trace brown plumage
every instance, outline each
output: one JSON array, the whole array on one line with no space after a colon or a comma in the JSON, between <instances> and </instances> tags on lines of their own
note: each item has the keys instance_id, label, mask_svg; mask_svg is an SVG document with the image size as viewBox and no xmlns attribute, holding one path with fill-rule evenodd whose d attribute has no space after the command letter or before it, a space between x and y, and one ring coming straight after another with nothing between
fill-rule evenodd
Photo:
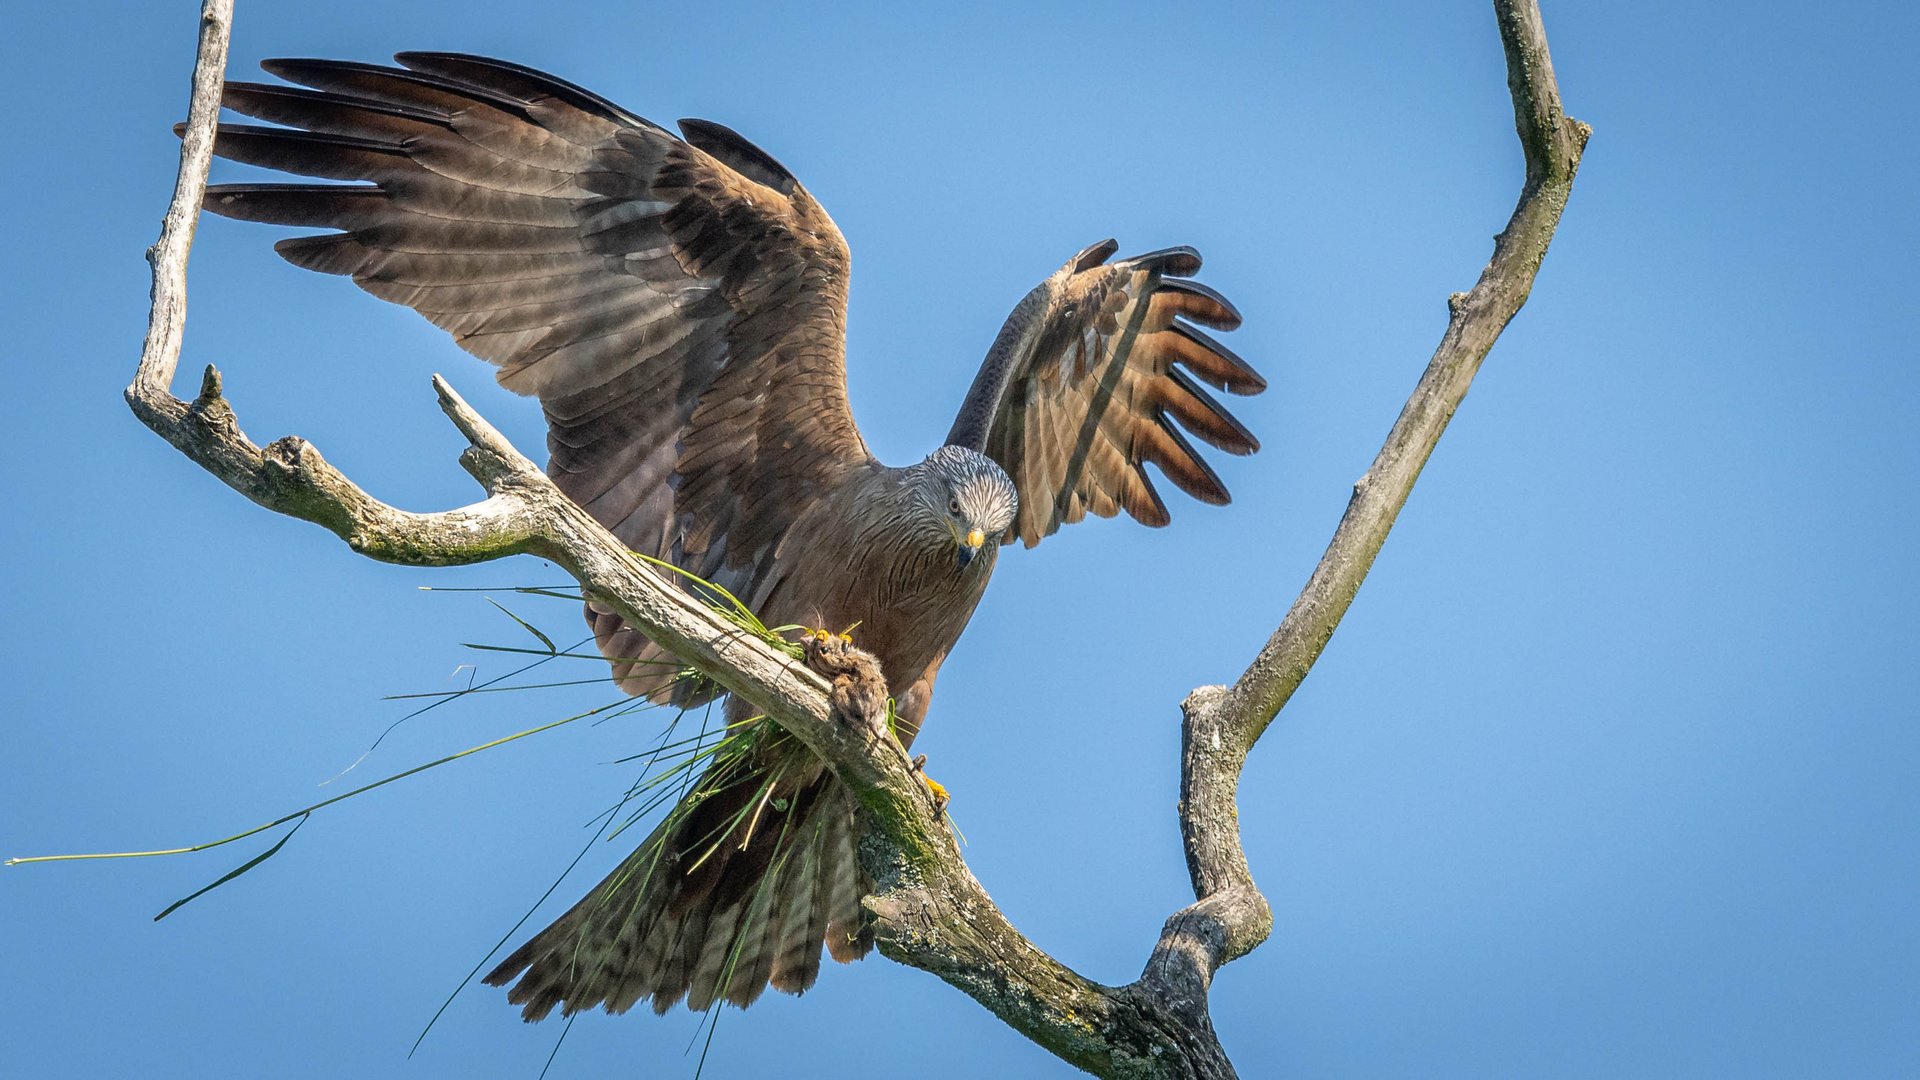
<instances>
[{"instance_id":1,"label":"brown plumage","mask_svg":"<svg viewBox=\"0 0 1920 1080\"><path fill-rule=\"evenodd\" d=\"M1038 540L1089 513L1164 525L1169 516L1144 467L1149 463L1198 500L1224 504L1228 493L1179 429L1229 453L1252 453L1256 440L1197 382L1244 395L1265 386L1253 369L1191 324L1231 330L1241 317L1218 293L1188 281L1200 259L1185 247L1110 263L1112 240L1084 250L1021 301L996 340L943 446L918 464L890 469L870 455L850 415L843 368L849 254L837 228L812 196L775 159L721 125L683 119L678 136L574 85L512 63L447 53L404 53L397 68L322 60L274 60L263 66L295 86L228 83L226 107L283 127L221 125L215 151L237 161L348 184L235 184L210 187L205 206L226 217L337 230L280 241L276 250L300 267L348 276L373 295L414 308L497 369L504 387L539 398L549 424L549 471L558 485L638 552L671 562L730 591L771 625L854 626L884 673L905 742L920 729L940 664L972 614L1003 542ZM768 985L798 994L817 978L822 944L839 961L869 950L850 798L798 742L763 724L739 752L713 763L687 800L610 877L488 975L532 1019L596 1006L750 1004ZM677 663L611 612L590 605L586 615L624 690L691 705L712 691L672 678Z\"/></svg>"}]
</instances>

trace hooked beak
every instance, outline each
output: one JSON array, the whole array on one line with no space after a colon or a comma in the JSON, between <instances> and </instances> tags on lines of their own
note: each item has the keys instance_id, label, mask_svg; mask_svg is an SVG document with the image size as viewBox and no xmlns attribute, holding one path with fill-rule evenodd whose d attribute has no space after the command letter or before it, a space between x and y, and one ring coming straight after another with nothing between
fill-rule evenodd
<instances>
[{"instance_id":1,"label":"hooked beak","mask_svg":"<svg viewBox=\"0 0 1920 1080\"><path fill-rule=\"evenodd\" d=\"M978 529L974 529L967 534L957 550L958 565L962 569L966 568L978 553L985 542L984 533Z\"/></svg>"}]
</instances>

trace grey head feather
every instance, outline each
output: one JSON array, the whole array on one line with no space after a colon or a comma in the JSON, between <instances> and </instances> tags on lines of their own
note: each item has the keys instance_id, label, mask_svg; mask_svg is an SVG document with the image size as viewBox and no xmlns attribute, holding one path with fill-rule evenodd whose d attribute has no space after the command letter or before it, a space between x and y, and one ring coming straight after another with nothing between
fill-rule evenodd
<instances>
[{"instance_id":1,"label":"grey head feather","mask_svg":"<svg viewBox=\"0 0 1920 1080\"><path fill-rule=\"evenodd\" d=\"M997 544L1018 515L1018 492L1012 480L1000 466L978 450L948 444L934 451L919 466L925 481L916 487L924 510L944 525L950 524L962 535L976 528L986 536L989 544Z\"/></svg>"}]
</instances>

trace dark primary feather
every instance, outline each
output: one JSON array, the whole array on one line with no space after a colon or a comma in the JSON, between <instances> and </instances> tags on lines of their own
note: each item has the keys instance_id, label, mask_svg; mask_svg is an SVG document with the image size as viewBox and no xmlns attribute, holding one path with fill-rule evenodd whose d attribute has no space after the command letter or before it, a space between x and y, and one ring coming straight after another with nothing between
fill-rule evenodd
<instances>
[{"instance_id":1,"label":"dark primary feather","mask_svg":"<svg viewBox=\"0 0 1920 1080\"><path fill-rule=\"evenodd\" d=\"M341 231L281 241L277 250L297 266L348 276L379 297L415 308L476 355L499 366L504 386L541 397L550 423L550 471L560 486L638 551L674 562L751 600L775 588L772 548L812 493L832 487L847 470L873 465L846 405L843 356L847 255L843 240L823 210L771 156L719 124L683 121L684 140L575 85L516 64L457 54L403 53L404 68L310 59L268 61L266 69L300 86L229 83L226 107L285 127L222 124L215 149L230 159L350 185L240 184L211 187L206 207L228 217ZM666 665L658 649L606 613L595 614L595 633L631 689L653 689Z\"/></svg>"},{"instance_id":2,"label":"dark primary feather","mask_svg":"<svg viewBox=\"0 0 1920 1080\"><path fill-rule=\"evenodd\" d=\"M409 51L397 54L395 59L406 68L496 90L507 100L533 100L543 97L555 98L583 112L626 125L658 129L655 125L595 93L559 77L513 62L467 54L427 51Z\"/></svg>"},{"instance_id":3,"label":"dark primary feather","mask_svg":"<svg viewBox=\"0 0 1920 1080\"><path fill-rule=\"evenodd\" d=\"M778 162L763 150L729 128L714 122L691 118L678 120L678 126L687 142L713 155L740 174L788 195L798 181Z\"/></svg>"},{"instance_id":4,"label":"dark primary feather","mask_svg":"<svg viewBox=\"0 0 1920 1080\"><path fill-rule=\"evenodd\" d=\"M1192 323L1230 331L1241 323L1239 311L1215 290L1186 279L1202 265L1193 249L1179 246L1107 264L1118 245L1109 239L1080 252L1020 302L1001 331L962 405L947 442L980 450L999 463L1015 481L1022 503L1015 533L1029 546L1088 513L1107 518L1121 511L1150 526L1165 525L1170 515L1143 467L1152 463L1172 484L1201 501L1223 505L1230 499L1224 485L1182 433L1182 428L1228 454L1249 454L1258 448L1258 440L1197 382L1242 395L1264 390L1265 382L1247 363Z\"/></svg>"}]
</instances>

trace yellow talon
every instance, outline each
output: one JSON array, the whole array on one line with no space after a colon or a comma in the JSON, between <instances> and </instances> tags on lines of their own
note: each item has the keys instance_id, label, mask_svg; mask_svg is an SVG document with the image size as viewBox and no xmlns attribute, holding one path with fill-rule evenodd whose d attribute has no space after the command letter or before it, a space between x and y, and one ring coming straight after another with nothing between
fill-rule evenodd
<instances>
[{"instance_id":1,"label":"yellow talon","mask_svg":"<svg viewBox=\"0 0 1920 1080\"><path fill-rule=\"evenodd\" d=\"M919 776L934 798L936 812L943 811L951 800L951 796L944 786L927 775L925 769L927 758L926 754L918 754L910 762L910 769Z\"/></svg>"}]
</instances>

